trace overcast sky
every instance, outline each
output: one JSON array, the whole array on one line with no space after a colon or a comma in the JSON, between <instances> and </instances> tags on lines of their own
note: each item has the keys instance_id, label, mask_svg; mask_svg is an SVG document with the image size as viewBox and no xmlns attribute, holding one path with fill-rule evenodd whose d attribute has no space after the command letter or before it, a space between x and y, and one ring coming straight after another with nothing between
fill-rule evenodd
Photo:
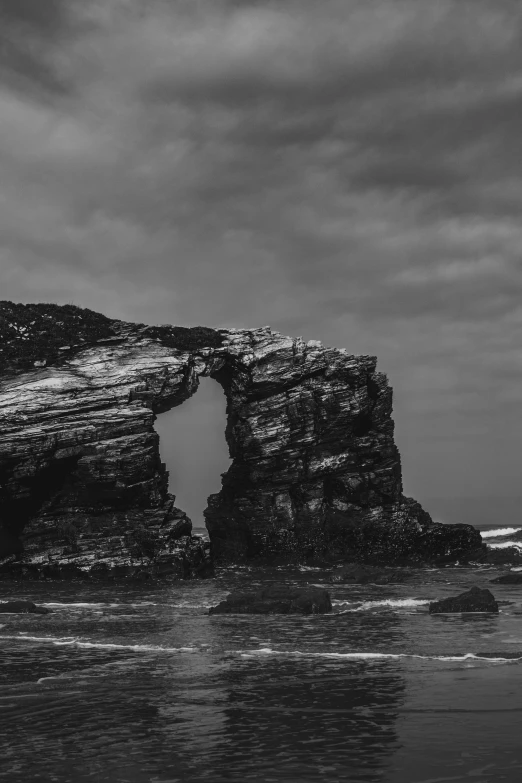
<instances>
[{"instance_id":1,"label":"overcast sky","mask_svg":"<svg viewBox=\"0 0 522 783\"><path fill-rule=\"evenodd\" d=\"M522 218L522 4L514 0L121 0L0 0L0 297L14 300L72 302L127 320L249 327L267 324L280 331L375 356L395 387L396 438L403 456L405 488L437 515L444 504L458 516L459 497L475 498L494 517L498 496L509 499L518 517L522 428ZM223 399L207 394L196 420L215 422ZM202 432L188 445L186 424L180 438L184 450L199 451ZM204 458L219 461L213 435Z\"/></svg>"}]
</instances>

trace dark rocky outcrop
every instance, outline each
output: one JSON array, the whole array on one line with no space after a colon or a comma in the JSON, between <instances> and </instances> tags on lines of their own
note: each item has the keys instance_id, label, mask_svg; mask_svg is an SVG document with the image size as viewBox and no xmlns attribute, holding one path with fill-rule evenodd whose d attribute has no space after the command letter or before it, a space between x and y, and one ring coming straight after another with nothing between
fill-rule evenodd
<instances>
[{"instance_id":1,"label":"dark rocky outcrop","mask_svg":"<svg viewBox=\"0 0 522 783\"><path fill-rule=\"evenodd\" d=\"M48 614L51 610L45 607L36 605L33 602L20 600L13 601L0 603L0 613L19 613Z\"/></svg>"},{"instance_id":2,"label":"dark rocky outcrop","mask_svg":"<svg viewBox=\"0 0 522 783\"><path fill-rule=\"evenodd\" d=\"M491 592L487 589L482 589L475 586L469 590L457 596L443 599L429 604L429 614L446 613L499 613L498 604Z\"/></svg>"},{"instance_id":3,"label":"dark rocky outcrop","mask_svg":"<svg viewBox=\"0 0 522 783\"><path fill-rule=\"evenodd\" d=\"M328 591L321 588L311 586L303 587L292 587L284 585L272 585L255 592L244 592L240 591L232 593L222 602L209 610L209 614L317 614L329 612L333 609Z\"/></svg>"},{"instance_id":4,"label":"dark rocky outcrop","mask_svg":"<svg viewBox=\"0 0 522 783\"><path fill-rule=\"evenodd\" d=\"M467 552L461 553L458 560L461 565L488 564L491 565L522 565L522 553L520 549L516 547L494 548L484 543L479 547L473 549ZM453 558L446 558L446 562L453 562ZM437 563L442 564L442 560Z\"/></svg>"},{"instance_id":5,"label":"dark rocky outcrop","mask_svg":"<svg viewBox=\"0 0 522 783\"><path fill-rule=\"evenodd\" d=\"M381 585L395 583L401 583L411 578L412 573L405 570L398 570L372 567L364 565L350 564L335 570L331 576L332 583L376 584Z\"/></svg>"},{"instance_id":6,"label":"dark rocky outcrop","mask_svg":"<svg viewBox=\"0 0 522 783\"><path fill-rule=\"evenodd\" d=\"M509 547L498 549L493 549L489 547L488 548L487 554L483 562L494 565L510 564L511 565L522 565L522 553L520 549L516 547Z\"/></svg>"},{"instance_id":7,"label":"dark rocky outcrop","mask_svg":"<svg viewBox=\"0 0 522 783\"><path fill-rule=\"evenodd\" d=\"M393 439L392 392L384 375L376 371L376 359L280 335L267 327L249 330L148 326L117 321L75 306L2 304L0 308L0 561L4 573L39 574L89 574L162 568L184 577L210 571L209 551L203 540L191 535L190 520L175 508L154 427L155 416L186 401L197 389L200 376L211 376L224 387L228 421L225 435L233 462L222 480L222 490L209 498L205 516L215 562L324 560L328 562L419 563L454 558L481 545L480 534L470 526L436 524L417 502L403 496L400 456Z\"/></svg>"},{"instance_id":8,"label":"dark rocky outcrop","mask_svg":"<svg viewBox=\"0 0 522 783\"><path fill-rule=\"evenodd\" d=\"M494 579L490 580L491 583L502 584L522 584L522 572L513 572L506 574L502 575Z\"/></svg>"}]
</instances>

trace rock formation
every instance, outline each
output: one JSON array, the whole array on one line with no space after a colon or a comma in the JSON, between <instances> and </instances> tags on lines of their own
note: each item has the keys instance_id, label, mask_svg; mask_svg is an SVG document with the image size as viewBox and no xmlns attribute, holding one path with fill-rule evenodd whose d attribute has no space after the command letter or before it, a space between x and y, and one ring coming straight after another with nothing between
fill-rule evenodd
<instances>
[{"instance_id":1,"label":"rock formation","mask_svg":"<svg viewBox=\"0 0 522 783\"><path fill-rule=\"evenodd\" d=\"M491 583L502 584L522 584L522 573L518 572L511 572L490 580Z\"/></svg>"},{"instance_id":2,"label":"rock formation","mask_svg":"<svg viewBox=\"0 0 522 783\"><path fill-rule=\"evenodd\" d=\"M51 610L43 606L36 606L33 602L20 600L15 600L2 603L0 603L0 614L24 614L28 613L37 614L47 614L51 613Z\"/></svg>"},{"instance_id":3,"label":"rock formation","mask_svg":"<svg viewBox=\"0 0 522 783\"><path fill-rule=\"evenodd\" d=\"M332 606L329 593L322 588L314 586L299 587L273 584L254 592L237 591L228 595L224 601L209 609L209 614L321 614L331 612Z\"/></svg>"},{"instance_id":4,"label":"rock formation","mask_svg":"<svg viewBox=\"0 0 522 783\"><path fill-rule=\"evenodd\" d=\"M168 471L161 461L155 417L188 399L197 389L200 376L210 376L222 385L228 403L226 437L233 463L222 479L222 490L209 498L205 516L214 560L232 563L251 558L302 560L308 558L377 562L428 561L455 556L481 545L480 535L471 526L435 524L418 503L403 496L400 457L393 440L392 391L372 356L351 356L346 350L325 347L317 342L282 336L266 327L248 330L148 326L117 321L71 305L25 305L2 302L0 306L0 555L3 569L55 574L67 571L119 575L142 569L186 577L209 570L208 552L203 541L191 535L190 523L168 492Z\"/></svg>"},{"instance_id":5,"label":"rock formation","mask_svg":"<svg viewBox=\"0 0 522 783\"><path fill-rule=\"evenodd\" d=\"M498 605L492 593L487 589L482 589L475 586L469 590L457 596L445 598L429 604L429 614L454 613L499 613Z\"/></svg>"}]
</instances>

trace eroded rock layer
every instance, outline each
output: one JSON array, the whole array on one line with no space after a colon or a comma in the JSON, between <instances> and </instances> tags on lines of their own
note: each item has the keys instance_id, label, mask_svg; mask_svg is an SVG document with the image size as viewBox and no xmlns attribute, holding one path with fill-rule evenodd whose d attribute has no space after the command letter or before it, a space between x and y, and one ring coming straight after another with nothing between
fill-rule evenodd
<instances>
[{"instance_id":1,"label":"eroded rock layer","mask_svg":"<svg viewBox=\"0 0 522 783\"><path fill-rule=\"evenodd\" d=\"M376 359L273 333L268 327L246 330L150 326L120 322L74 306L1 304L0 308L0 553L4 570L41 573L170 573L183 577L209 573L208 545L191 533L190 520L175 507L153 422L158 414L182 403L197 390L199 376L211 376L222 385L227 399L227 439L233 463L222 479L222 491L210 497L205 514L214 560L233 562L254 558L402 561L429 561L454 556L481 545L480 535L470 526L437 525L415 501L403 497L400 458L393 439L392 393L385 376L376 371Z\"/></svg>"}]
</instances>

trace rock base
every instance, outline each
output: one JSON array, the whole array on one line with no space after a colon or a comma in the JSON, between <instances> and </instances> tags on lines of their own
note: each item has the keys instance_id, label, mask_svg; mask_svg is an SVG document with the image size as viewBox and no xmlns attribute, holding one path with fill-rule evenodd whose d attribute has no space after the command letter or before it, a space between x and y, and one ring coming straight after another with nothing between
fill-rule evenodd
<instances>
[{"instance_id":1,"label":"rock base","mask_svg":"<svg viewBox=\"0 0 522 783\"><path fill-rule=\"evenodd\" d=\"M186 514L173 506L172 499L162 508L92 515L80 514L38 520L28 527L24 553L10 556L0 562L0 578L51 579L68 579L72 578L104 580L165 578L172 579L206 578L214 575L209 543L201 536L191 534L192 524Z\"/></svg>"}]
</instances>

